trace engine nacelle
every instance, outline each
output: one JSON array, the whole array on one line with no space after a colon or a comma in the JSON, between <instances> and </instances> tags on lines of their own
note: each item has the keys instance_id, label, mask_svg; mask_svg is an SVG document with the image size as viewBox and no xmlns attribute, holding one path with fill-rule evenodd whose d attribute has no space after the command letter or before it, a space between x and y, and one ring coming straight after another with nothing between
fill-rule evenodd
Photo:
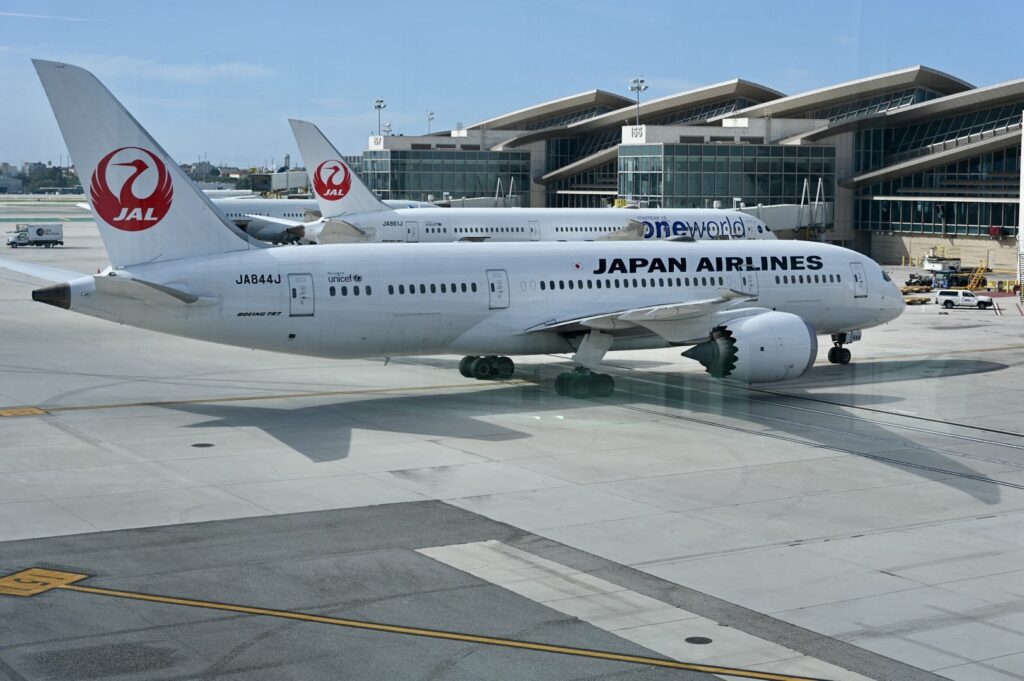
<instances>
[{"instance_id":1,"label":"engine nacelle","mask_svg":"<svg viewBox=\"0 0 1024 681\"><path fill-rule=\"evenodd\" d=\"M701 363L709 374L717 378L729 378L749 383L760 383L780 381L797 378L805 373L813 363L817 354L817 336L803 319L794 314L772 311L731 320L714 328L708 340L693 347L682 354Z\"/></svg>"}]
</instances>

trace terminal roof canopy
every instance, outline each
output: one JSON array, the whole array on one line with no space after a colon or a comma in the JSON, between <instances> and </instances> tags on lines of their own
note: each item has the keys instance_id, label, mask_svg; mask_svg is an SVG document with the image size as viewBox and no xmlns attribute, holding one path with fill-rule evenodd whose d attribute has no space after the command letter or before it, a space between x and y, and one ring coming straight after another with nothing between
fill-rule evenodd
<instances>
[{"instance_id":1,"label":"terminal roof canopy","mask_svg":"<svg viewBox=\"0 0 1024 681\"><path fill-rule=\"evenodd\" d=\"M781 118L801 117L811 112L871 96L878 93L904 88L921 87L928 88L944 95L959 93L974 88L971 84L946 73L919 65L886 73L813 90L752 106L737 112L722 115L710 120L717 121L727 118L742 117L749 118L770 116Z\"/></svg>"},{"instance_id":2,"label":"terminal roof canopy","mask_svg":"<svg viewBox=\"0 0 1024 681\"><path fill-rule=\"evenodd\" d=\"M489 129L518 130L534 129L540 127L552 127L573 120L576 115L584 118L602 110L618 109L631 103L631 99L601 90L596 89L524 108L468 126L469 130Z\"/></svg>"}]
</instances>

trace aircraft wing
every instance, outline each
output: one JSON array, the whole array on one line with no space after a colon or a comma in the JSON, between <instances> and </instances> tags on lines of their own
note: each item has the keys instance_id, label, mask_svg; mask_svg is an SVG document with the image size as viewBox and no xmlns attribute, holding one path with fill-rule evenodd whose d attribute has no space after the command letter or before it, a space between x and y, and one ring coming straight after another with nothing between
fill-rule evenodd
<instances>
[{"instance_id":1,"label":"aircraft wing","mask_svg":"<svg viewBox=\"0 0 1024 681\"><path fill-rule=\"evenodd\" d=\"M643 238L645 227L644 223L633 219L628 221L626 226L616 231L597 238L596 240L639 240Z\"/></svg>"},{"instance_id":2,"label":"aircraft wing","mask_svg":"<svg viewBox=\"0 0 1024 681\"><path fill-rule=\"evenodd\" d=\"M80 278L88 275L78 272L51 267L32 263L0 258L0 268L1 268L47 281L56 282L65 282Z\"/></svg>"},{"instance_id":3,"label":"aircraft wing","mask_svg":"<svg viewBox=\"0 0 1024 681\"><path fill-rule=\"evenodd\" d=\"M262 215L250 214L244 214L244 217L269 223L281 225L287 227L296 227L303 226L304 222L283 218L271 217Z\"/></svg>"},{"instance_id":4,"label":"aircraft wing","mask_svg":"<svg viewBox=\"0 0 1024 681\"><path fill-rule=\"evenodd\" d=\"M613 334L642 327L672 342L684 343L704 338L713 319L717 323L729 318L752 315L767 311L763 308L729 309L734 303L755 299L751 295L729 289L719 289L717 297L678 303L635 308L563 320L552 320L527 329L526 333L545 331L566 332L596 330Z\"/></svg>"}]
</instances>

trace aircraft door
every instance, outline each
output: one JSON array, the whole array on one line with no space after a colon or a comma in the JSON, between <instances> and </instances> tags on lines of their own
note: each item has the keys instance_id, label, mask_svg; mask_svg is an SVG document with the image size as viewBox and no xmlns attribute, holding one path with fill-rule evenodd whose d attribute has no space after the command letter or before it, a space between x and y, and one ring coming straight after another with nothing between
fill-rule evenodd
<instances>
[{"instance_id":1,"label":"aircraft door","mask_svg":"<svg viewBox=\"0 0 1024 681\"><path fill-rule=\"evenodd\" d=\"M529 236L531 241L536 241L540 239L540 229L538 221L529 221Z\"/></svg>"},{"instance_id":2,"label":"aircraft door","mask_svg":"<svg viewBox=\"0 0 1024 681\"><path fill-rule=\"evenodd\" d=\"M503 309L509 307L509 290L507 272L504 270L486 270L489 290L489 305L490 309Z\"/></svg>"},{"instance_id":3,"label":"aircraft door","mask_svg":"<svg viewBox=\"0 0 1024 681\"><path fill-rule=\"evenodd\" d=\"M419 236L418 221L405 221L406 233L406 241L410 243L419 242Z\"/></svg>"},{"instance_id":4,"label":"aircraft door","mask_svg":"<svg viewBox=\"0 0 1024 681\"><path fill-rule=\"evenodd\" d=\"M308 316L313 316L315 304L314 296L313 281L311 274L288 274L289 292L289 309L291 317Z\"/></svg>"},{"instance_id":5,"label":"aircraft door","mask_svg":"<svg viewBox=\"0 0 1024 681\"><path fill-rule=\"evenodd\" d=\"M759 290L757 275L756 271L742 271L738 274L740 282L740 290L745 294L750 295L755 297L758 296Z\"/></svg>"},{"instance_id":6,"label":"aircraft door","mask_svg":"<svg viewBox=\"0 0 1024 681\"><path fill-rule=\"evenodd\" d=\"M864 266L862 263L852 262L850 265L852 272L854 287L854 297L857 298L867 297L868 292Z\"/></svg>"}]
</instances>

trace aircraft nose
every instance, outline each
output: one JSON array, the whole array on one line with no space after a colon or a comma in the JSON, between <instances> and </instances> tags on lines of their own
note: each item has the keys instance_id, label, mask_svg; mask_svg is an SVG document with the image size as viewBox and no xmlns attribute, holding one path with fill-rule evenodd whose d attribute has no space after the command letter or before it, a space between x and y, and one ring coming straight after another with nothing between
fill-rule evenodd
<instances>
[{"instance_id":1,"label":"aircraft nose","mask_svg":"<svg viewBox=\"0 0 1024 681\"><path fill-rule=\"evenodd\" d=\"M890 321L898 317L903 313L906 304L903 295L894 284L891 291L883 295L882 307L882 311L885 321Z\"/></svg>"}]
</instances>

